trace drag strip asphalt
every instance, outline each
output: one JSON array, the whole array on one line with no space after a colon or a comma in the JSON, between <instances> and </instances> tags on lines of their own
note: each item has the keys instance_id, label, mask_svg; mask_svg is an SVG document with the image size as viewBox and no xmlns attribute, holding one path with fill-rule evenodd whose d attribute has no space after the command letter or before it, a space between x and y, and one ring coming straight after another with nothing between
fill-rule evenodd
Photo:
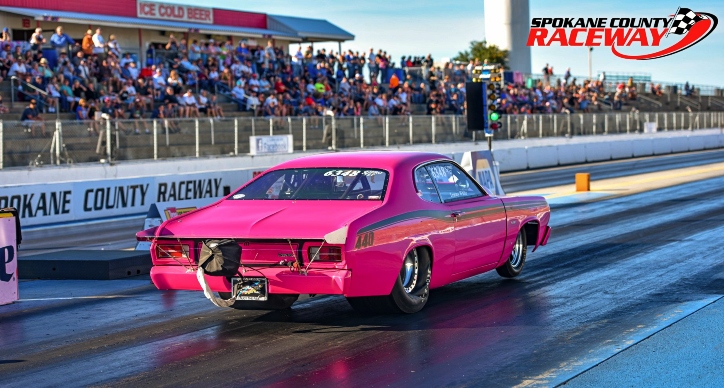
<instances>
[{"instance_id":1,"label":"drag strip asphalt","mask_svg":"<svg viewBox=\"0 0 724 388\"><path fill-rule=\"evenodd\" d=\"M367 316L354 313L342 297L311 298L284 312L242 311L216 308L198 292L159 291L143 281L112 289L102 285L117 282L87 283L87 289L97 285L96 297L61 300L28 300L0 308L0 375L6 387L82 385L165 386L414 386L550 386L566 382L724 296L723 265L718 253L724 226L723 176L637 194L553 210L551 221L554 230L548 245L529 255L522 276L511 280L502 279L493 271L433 291L426 309L415 315ZM24 282L31 299L41 299L52 282Z\"/></svg>"},{"instance_id":2,"label":"drag strip asphalt","mask_svg":"<svg viewBox=\"0 0 724 388\"><path fill-rule=\"evenodd\" d=\"M710 164L724 161L724 150L715 150L616 161L595 163L501 174L501 183L505 191L509 193L574 183L574 177L576 172L590 172L592 180L612 178L665 170ZM135 246L134 235L143 227L143 217L113 221L100 222L89 225L69 225L65 227L24 231L24 241L19 248L22 256L69 249L128 249Z\"/></svg>"},{"instance_id":3,"label":"drag strip asphalt","mask_svg":"<svg viewBox=\"0 0 724 388\"><path fill-rule=\"evenodd\" d=\"M541 188L575 183L575 173L591 173L591 180L596 180L641 174L672 169L689 167L724 162L724 150L708 151L685 153L611 161L533 170L511 173L502 173L500 178L502 186L506 193L513 193Z\"/></svg>"}]
</instances>

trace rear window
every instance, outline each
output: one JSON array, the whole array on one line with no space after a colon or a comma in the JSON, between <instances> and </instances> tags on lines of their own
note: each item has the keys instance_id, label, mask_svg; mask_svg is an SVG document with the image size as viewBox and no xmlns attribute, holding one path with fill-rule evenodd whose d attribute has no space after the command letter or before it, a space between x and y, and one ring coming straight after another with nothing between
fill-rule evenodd
<instances>
[{"instance_id":1,"label":"rear window","mask_svg":"<svg viewBox=\"0 0 724 388\"><path fill-rule=\"evenodd\" d=\"M309 169L285 169L268 172L235 193L230 199L235 200L384 200L388 179L388 174L385 170L357 168L311 168Z\"/></svg>"}]
</instances>

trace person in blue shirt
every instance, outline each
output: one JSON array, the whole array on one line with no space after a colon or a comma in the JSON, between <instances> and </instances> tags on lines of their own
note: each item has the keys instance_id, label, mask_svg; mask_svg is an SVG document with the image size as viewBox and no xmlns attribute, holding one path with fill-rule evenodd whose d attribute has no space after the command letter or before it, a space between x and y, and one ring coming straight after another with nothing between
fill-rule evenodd
<instances>
[{"instance_id":1,"label":"person in blue shirt","mask_svg":"<svg viewBox=\"0 0 724 388\"><path fill-rule=\"evenodd\" d=\"M68 47L74 45L75 41L68 35L64 33L62 26L58 26L55 33L51 36L50 41L51 44L56 51L56 58L59 58L61 52L69 52Z\"/></svg>"}]
</instances>

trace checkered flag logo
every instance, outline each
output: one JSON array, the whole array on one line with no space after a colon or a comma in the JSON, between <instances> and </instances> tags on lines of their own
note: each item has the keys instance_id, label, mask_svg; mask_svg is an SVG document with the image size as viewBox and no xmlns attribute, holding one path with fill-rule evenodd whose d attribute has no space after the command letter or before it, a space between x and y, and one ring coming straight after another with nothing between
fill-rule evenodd
<instances>
[{"instance_id":1,"label":"checkered flag logo","mask_svg":"<svg viewBox=\"0 0 724 388\"><path fill-rule=\"evenodd\" d=\"M671 26L668 32L672 34L682 35L688 32L691 27L698 21L703 20L703 18L699 16L693 11L687 8L679 8L679 9L675 16Z\"/></svg>"}]
</instances>

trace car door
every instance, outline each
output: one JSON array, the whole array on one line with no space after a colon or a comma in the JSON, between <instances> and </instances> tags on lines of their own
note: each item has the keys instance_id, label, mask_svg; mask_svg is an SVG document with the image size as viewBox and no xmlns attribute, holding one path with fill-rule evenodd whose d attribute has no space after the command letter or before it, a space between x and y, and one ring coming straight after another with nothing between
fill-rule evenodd
<instances>
[{"instance_id":1,"label":"car door","mask_svg":"<svg viewBox=\"0 0 724 388\"><path fill-rule=\"evenodd\" d=\"M500 258L505 241L506 219L505 211L501 200L495 197L491 197L465 172L452 162L436 162L425 166L434 182L442 202L454 222L455 255L454 268L454 273L458 273L470 271L477 269L482 270L497 263Z\"/></svg>"}]
</instances>

